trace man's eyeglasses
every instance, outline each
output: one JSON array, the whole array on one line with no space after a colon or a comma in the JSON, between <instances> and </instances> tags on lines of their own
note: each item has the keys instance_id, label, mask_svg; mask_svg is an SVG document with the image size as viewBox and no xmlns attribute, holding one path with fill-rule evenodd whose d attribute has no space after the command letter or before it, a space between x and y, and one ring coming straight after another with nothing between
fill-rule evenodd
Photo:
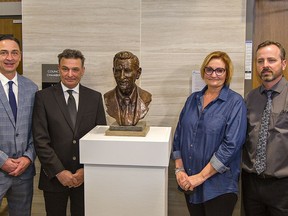
<instances>
[{"instance_id":1,"label":"man's eyeglasses","mask_svg":"<svg viewBox=\"0 0 288 216\"><path fill-rule=\"evenodd\" d=\"M18 58L20 55L21 54L20 51L16 50L14 50L10 52L11 56L14 58ZM0 50L0 56L4 58L8 57L9 55L9 51L5 50Z\"/></svg>"},{"instance_id":2,"label":"man's eyeglasses","mask_svg":"<svg viewBox=\"0 0 288 216\"><path fill-rule=\"evenodd\" d=\"M210 67L206 67L205 66L204 71L207 75L212 75L213 73L214 72L215 72L217 76L222 76L225 72L226 70L223 68L218 68L214 69Z\"/></svg>"}]
</instances>

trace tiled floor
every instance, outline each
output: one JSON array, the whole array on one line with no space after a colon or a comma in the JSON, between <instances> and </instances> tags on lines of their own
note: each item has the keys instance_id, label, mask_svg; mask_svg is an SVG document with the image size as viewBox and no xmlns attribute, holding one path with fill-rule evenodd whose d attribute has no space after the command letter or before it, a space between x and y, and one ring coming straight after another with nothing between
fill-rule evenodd
<instances>
[{"instance_id":1,"label":"tiled floor","mask_svg":"<svg viewBox=\"0 0 288 216\"><path fill-rule=\"evenodd\" d=\"M169 180L168 193L169 191L168 200L168 215L171 216L189 216L186 206L183 194L182 193L177 191L176 182L174 175L174 164L171 160L169 167ZM38 189L39 167L40 169L39 161L36 161L36 169L37 173L34 179L34 193L32 211L32 216L46 216L44 202L43 198L42 193L43 192ZM8 216L7 210L7 203L5 199L4 198L2 205L0 209L0 216ZM236 206L234 211L233 216L240 216L240 208L239 201Z\"/></svg>"}]
</instances>

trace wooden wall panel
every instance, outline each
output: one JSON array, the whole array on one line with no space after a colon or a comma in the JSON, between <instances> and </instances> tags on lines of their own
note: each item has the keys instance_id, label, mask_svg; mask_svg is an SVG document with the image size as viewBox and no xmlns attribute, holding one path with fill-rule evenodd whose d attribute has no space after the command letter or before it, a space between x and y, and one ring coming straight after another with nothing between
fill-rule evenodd
<instances>
[{"instance_id":1,"label":"wooden wall panel","mask_svg":"<svg viewBox=\"0 0 288 216\"><path fill-rule=\"evenodd\" d=\"M253 46L254 54L257 47L260 43L266 40L272 40L280 42L284 47L286 51L286 59L288 56L288 42L287 38L288 32L288 0L256 0L255 3L254 16L255 18L254 23L253 42ZM255 68L255 62L254 60L253 71L253 86L254 88L260 85L260 81ZM286 78L288 78L288 66L284 73Z\"/></svg>"},{"instance_id":2,"label":"wooden wall panel","mask_svg":"<svg viewBox=\"0 0 288 216\"><path fill-rule=\"evenodd\" d=\"M21 2L21 0L0 0L0 2Z\"/></svg>"},{"instance_id":3,"label":"wooden wall panel","mask_svg":"<svg viewBox=\"0 0 288 216\"><path fill-rule=\"evenodd\" d=\"M0 18L0 34L12 34L20 41L22 47L22 45L22 24L20 23L13 23L13 20L18 19L20 18L15 16L15 19L11 18ZM22 61L17 69L18 73L22 74L23 72L23 61ZM21 46L21 50L22 48Z\"/></svg>"}]
</instances>

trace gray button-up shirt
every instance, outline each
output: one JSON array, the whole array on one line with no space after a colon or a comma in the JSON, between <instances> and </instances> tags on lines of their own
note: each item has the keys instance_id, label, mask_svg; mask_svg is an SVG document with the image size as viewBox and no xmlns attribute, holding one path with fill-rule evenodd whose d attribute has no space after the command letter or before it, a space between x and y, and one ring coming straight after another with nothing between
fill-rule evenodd
<instances>
[{"instance_id":1,"label":"gray button-up shirt","mask_svg":"<svg viewBox=\"0 0 288 216\"><path fill-rule=\"evenodd\" d=\"M267 145L267 158L266 165L267 167L264 174L279 178L288 177L288 82L284 77L270 90L273 90L272 99L272 107L269 125ZM267 101L267 97L264 92L265 88L262 85L249 93L246 98L248 124L247 133L247 139L243 149L243 169L248 172L256 173L254 166L256 155L256 147L258 142L258 138L263 110L264 110Z\"/></svg>"}]
</instances>

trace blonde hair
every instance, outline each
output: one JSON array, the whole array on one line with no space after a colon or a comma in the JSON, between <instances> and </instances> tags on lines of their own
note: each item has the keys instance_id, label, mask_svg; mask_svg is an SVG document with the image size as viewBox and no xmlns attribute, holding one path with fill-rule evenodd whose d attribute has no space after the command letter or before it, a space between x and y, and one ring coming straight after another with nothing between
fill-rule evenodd
<instances>
[{"instance_id":1,"label":"blonde hair","mask_svg":"<svg viewBox=\"0 0 288 216\"><path fill-rule=\"evenodd\" d=\"M225 84L228 85L230 84L232 78L233 72L233 65L231 60L227 53L220 51L215 51L207 55L202 64L200 71L202 79L204 79L204 77L205 71L204 73L205 68L209 63L212 59L220 59L224 62L225 66L226 74Z\"/></svg>"}]
</instances>

